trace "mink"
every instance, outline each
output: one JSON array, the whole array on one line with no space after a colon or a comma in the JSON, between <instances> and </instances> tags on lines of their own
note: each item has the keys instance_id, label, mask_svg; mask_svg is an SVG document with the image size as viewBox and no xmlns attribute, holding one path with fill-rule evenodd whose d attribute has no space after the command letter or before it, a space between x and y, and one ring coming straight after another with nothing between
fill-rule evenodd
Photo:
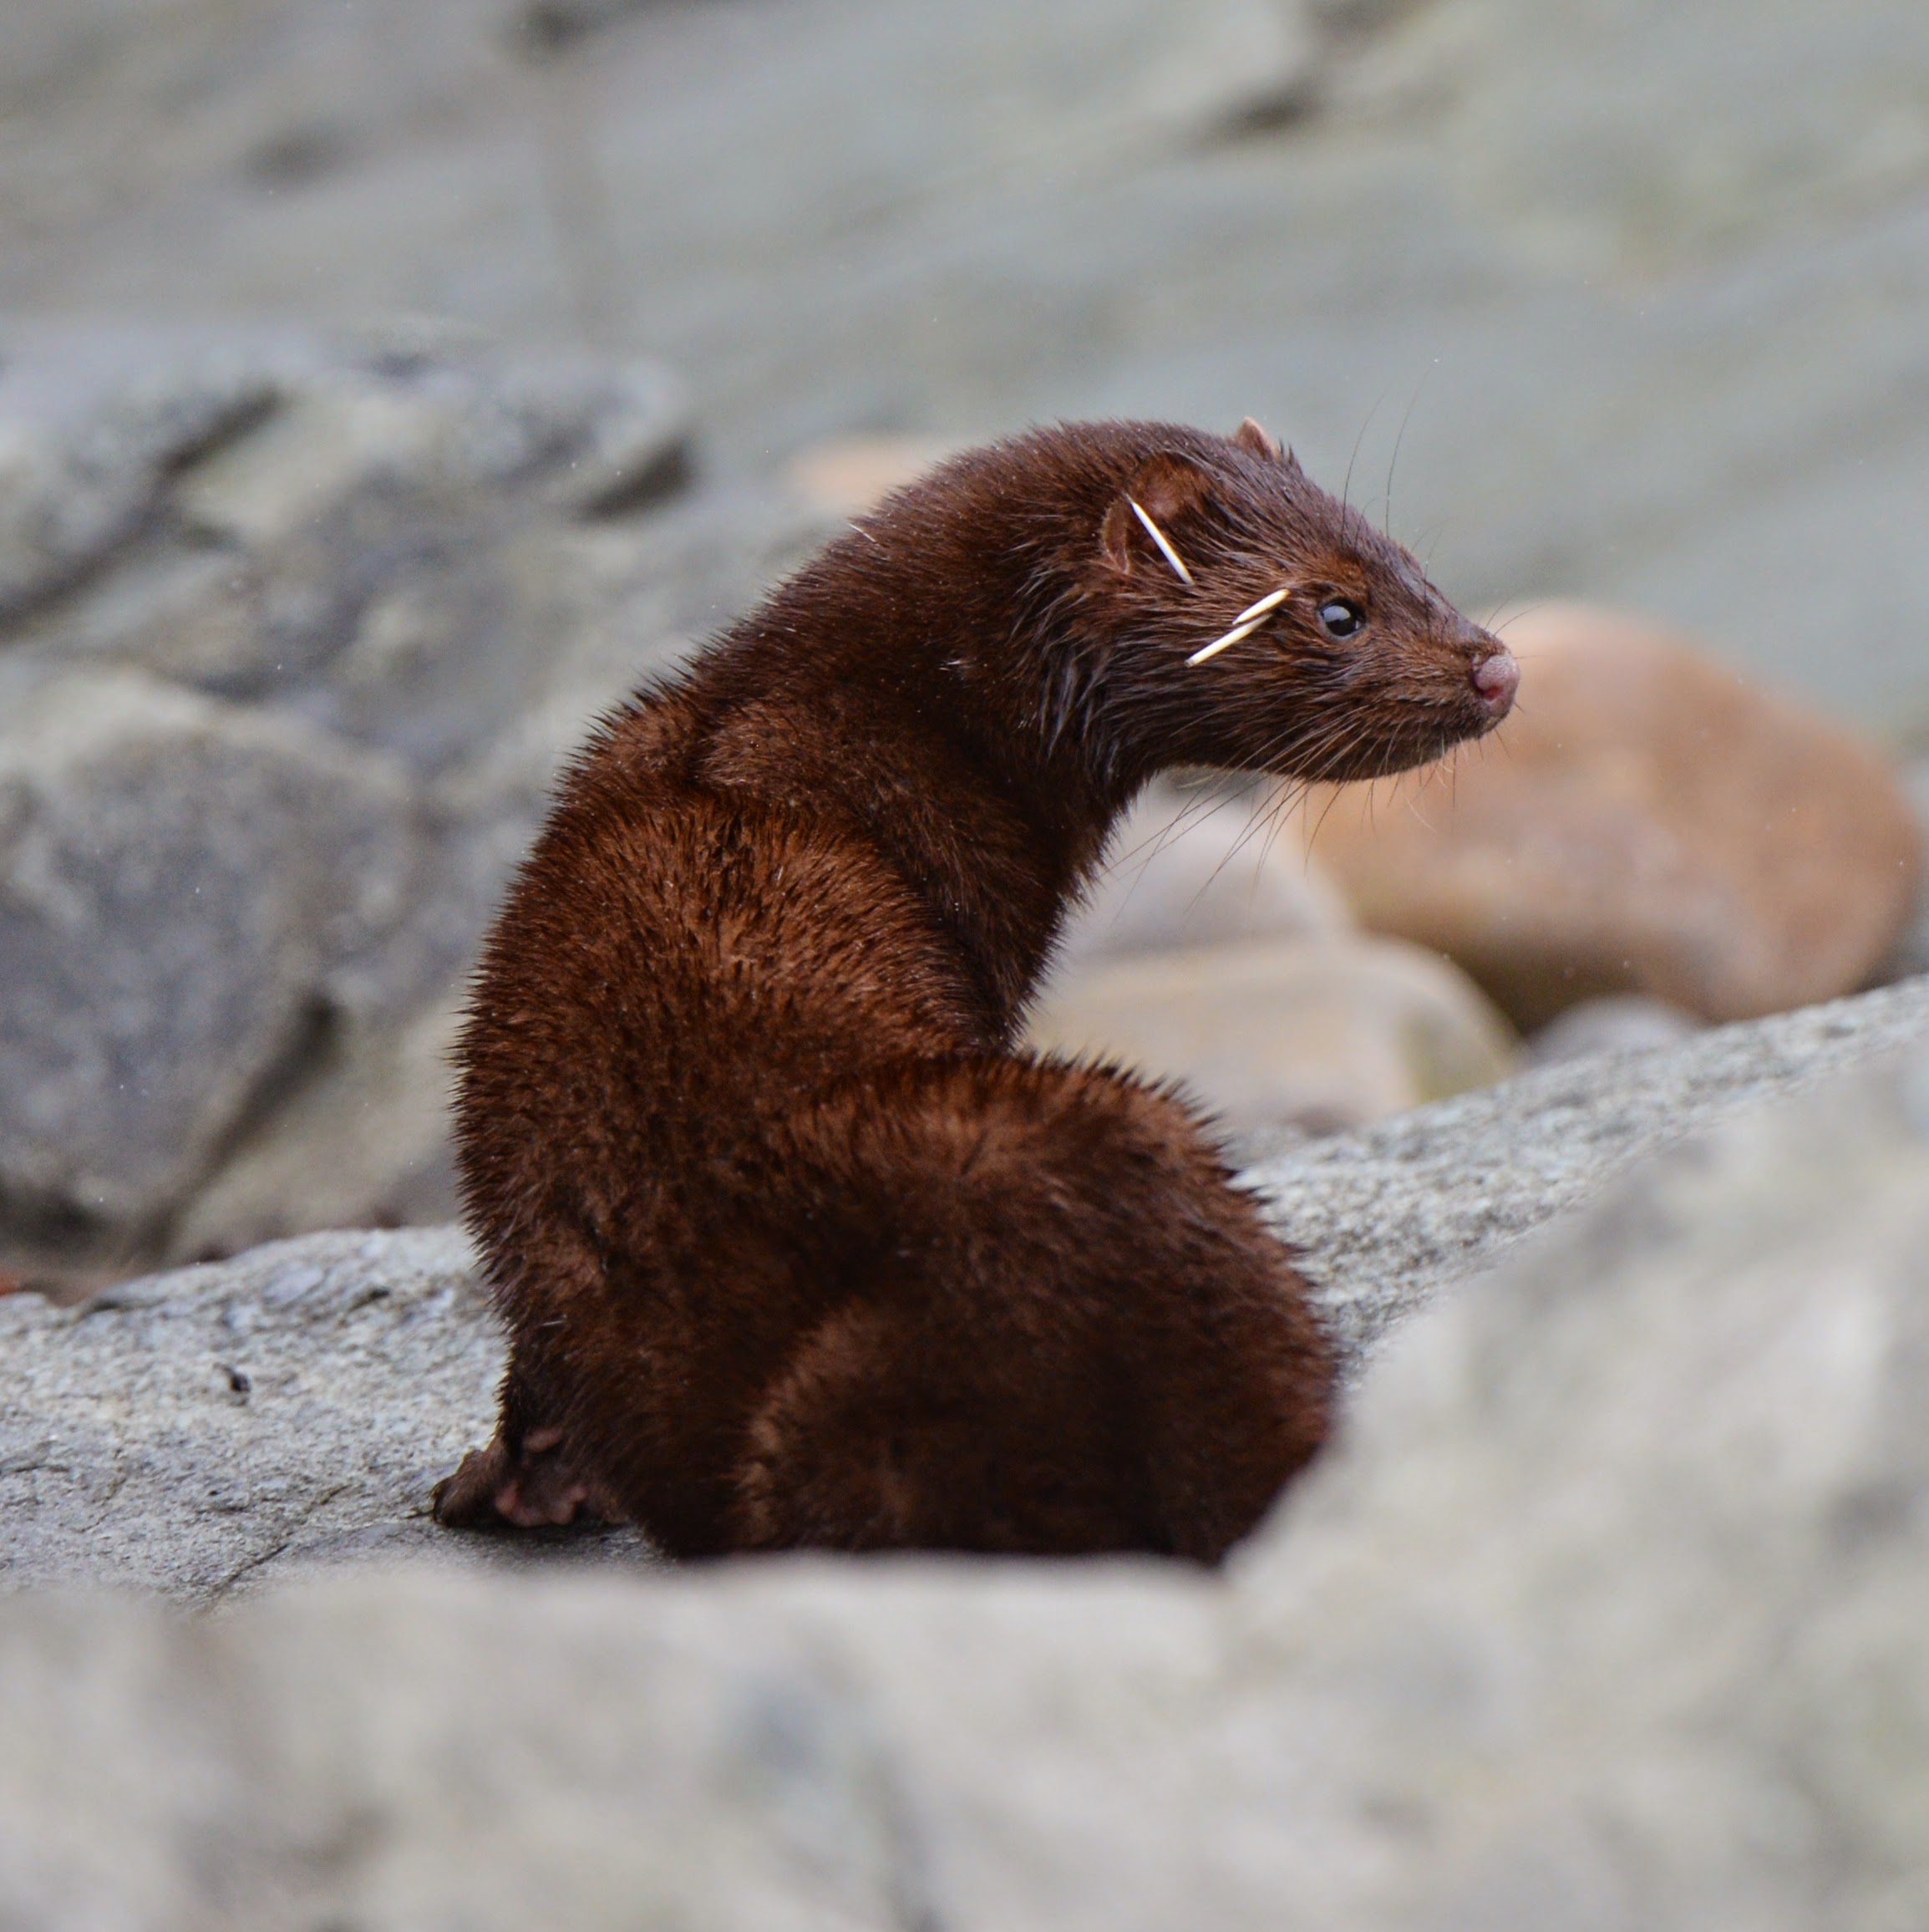
<instances>
[{"instance_id":1,"label":"mink","mask_svg":"<svg viewBox=\"0 0 1929 1932\"><path fill-rule=\"evenodd\" d=\"M1499 640L1457 613L1404 548L1314 483L1251 420L1232 438L1137 421L1061 425L961 455L866 514L688 665L603 722L571 770L484 949L458 1051L457 1159L466 1213L509 1340L497 1434L437 1489L439 1521L475 1527L627 1520L679 1557L805 1546L1030 1553L1152 1552L1212 1563L1252 1526L1328 1431L1336 1360L1303 1279L1181 1094L1117 1067L1041 1057L1020 1044L1022 1014L1115 821L1154 774L1180 765L1337 780L1390 774L1488 731L1510 709L1518 673Z\"/></svg>"}]
</instances>

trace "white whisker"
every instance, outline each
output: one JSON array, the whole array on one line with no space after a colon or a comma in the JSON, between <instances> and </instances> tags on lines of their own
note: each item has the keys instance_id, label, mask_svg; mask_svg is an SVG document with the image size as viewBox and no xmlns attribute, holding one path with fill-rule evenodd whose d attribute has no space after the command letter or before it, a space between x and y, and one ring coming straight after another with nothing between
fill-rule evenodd
<instances>
[{"instance_id":1,"label":"white whisker","mask_svg":"<svg viewBox=\"0 0 1929 1932\"><path fill-rule=\"evenodd\" d=\"M1190 572L1171 544L1153 519L1137 501L1128 497L1130 506L1176 574L1190 586L1195 582Z\"/></svg>"}]
</instances>

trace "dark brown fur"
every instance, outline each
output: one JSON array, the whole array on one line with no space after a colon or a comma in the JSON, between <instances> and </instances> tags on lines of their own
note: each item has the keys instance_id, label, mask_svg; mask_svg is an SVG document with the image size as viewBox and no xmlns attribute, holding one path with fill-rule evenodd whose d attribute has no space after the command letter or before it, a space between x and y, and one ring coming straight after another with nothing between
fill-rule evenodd
<instances>
[{"instance_id":1,"label":"dark brown fur","mask_svg":"<svg viewBox=\"0 0 1929 1932\"><path fill-rule=\"evenodd\" d=\"M1490 727L1510 697L1510 660L1433 590L1409 555L1318 490L1251 425L1232 440L1161 425L1064 426L968 454L887 501L665 686L608 721L573 770L486 948L460 1053L459 1156L468 1209L511 1342L499 1436L438 1491L438 1516L452 1524L627 1517L683 1555L806 1544L1052 1552L1145 1549L1214 1561L1251 1526L1327 1431L1333 1360L1299 1277L1181 1101L1119 1070L1038 1060L1013 1046L1023 1006L1115 817L1156 770L1181 762L1339 779L1413 765ZM1287 582L1296 593L1254 636L1199 667L1184 662L1249 604ZM1336 643L1316 613L1337 592L1365 608L1367 629ZM1131 495L1161 524L1196 579L1180 582L1130 511Z\"/></svg>"}]
</instances>

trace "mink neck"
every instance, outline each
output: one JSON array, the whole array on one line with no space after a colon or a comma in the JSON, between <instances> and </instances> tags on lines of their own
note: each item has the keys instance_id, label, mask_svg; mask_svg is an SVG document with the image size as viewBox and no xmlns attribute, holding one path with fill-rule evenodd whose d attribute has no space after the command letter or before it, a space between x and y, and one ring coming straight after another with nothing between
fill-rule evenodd
<instances>
[{"instance_id":1,"label":"mink neck","mask_svg":"<svg viewBox=\"0 0 1929 1932\"><path fill-rule=\"evenodd\" d=\"M986 547L966 555L972 533L925 532L916 548L886 524L876 539L846 536L764 607L741 640L747 658L760 660L764 697L775 710L759 730L754 699L739 713L764 747L759 789L809 795L841 807L860 824L958 950L979 1009L987 1047L1007 1045L1048 963L1068 906L1097 867L1109 828L1152 771L1107 750L1061 712L1070 642L1053 632L1048 613L1059 603L1048 570Z\"/></svg>"}]
</instances>

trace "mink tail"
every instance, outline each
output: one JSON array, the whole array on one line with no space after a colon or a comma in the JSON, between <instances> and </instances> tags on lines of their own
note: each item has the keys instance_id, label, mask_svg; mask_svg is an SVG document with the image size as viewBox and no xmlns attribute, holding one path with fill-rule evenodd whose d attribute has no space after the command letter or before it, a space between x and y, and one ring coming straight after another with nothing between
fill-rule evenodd
<instances>
[{"instance_id":1,"label":"mink tail","mask_svg":"<svg viewBox=\"0 0 1929 1932\"><path fill-rule=\"evenodd\" d=\"M783 1125L777 1187L739 1200L713 1253L759 1259L687 1284L708 1307L711 1344L692 1349L682 1284L602 1290L637 1373L583 1384L562 1361L517 1361L510 1377L535 1439L550 1445L563 1426L586 1493L609 1496L675 1554L815 1547L1058 1553L1143 1550L1214 1563L1248 1530L1326 1435L1333 1360L1301 1279L1190 1113L1170 1095L1106 1069L999 1056L899 1062L842 1085ZM586 1319L580 1264L569 1292L571 1327L581 1335ZM541 1283L525 1274L516 1299L525 1317L541 1305ZM785 1283L764 1265L780 1255L801 1272Z\"/></svg>"}]
</instances>

